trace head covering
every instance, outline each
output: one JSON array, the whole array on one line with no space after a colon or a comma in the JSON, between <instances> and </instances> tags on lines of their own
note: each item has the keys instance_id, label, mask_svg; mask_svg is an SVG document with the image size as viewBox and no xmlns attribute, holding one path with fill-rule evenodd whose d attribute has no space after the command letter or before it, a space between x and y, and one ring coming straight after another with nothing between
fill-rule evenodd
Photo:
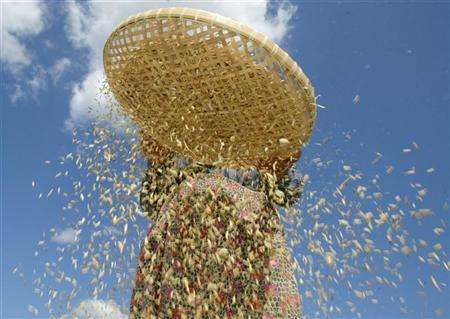
<instances>
[{"instance_id":1,"label":"head covering","mask_svg":"<svg viewBox=\"0 0 450 319\"><path fill-rule=\"evenodd\" d=\"M144 135L150 136L162 145L196 161L210 165L234 167L252 167L268 160L287 159L308 141L316 118L316 103L313 89L300 67L281 49L264 35L255 31L249 27L214 13L186 8L165 8L145 12L131 17L119 25L108 38L103 52L104 66L110 88L125 111L139 126Z\"/></svg>"}]
</instances>

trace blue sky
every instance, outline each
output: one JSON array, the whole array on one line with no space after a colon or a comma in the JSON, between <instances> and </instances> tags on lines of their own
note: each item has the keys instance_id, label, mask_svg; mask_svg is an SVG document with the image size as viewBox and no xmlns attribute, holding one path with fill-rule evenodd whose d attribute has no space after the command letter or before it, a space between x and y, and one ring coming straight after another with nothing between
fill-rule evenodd
<instances>
[{"instance_id":1,"label":"blue sky","mask_svg":"<svg viewBox=\"0 0 450 319\"><path fill-rule=\"evenodd\" d=\"M301 66L313 83L321 105L312 138L299 164L300 171L310 177L306 191L319 193L330 202L337 202L332 193L345 177L344 165L351 166L353 172L362 171L367 184L378 175L384 197L379 204L387 206L397 194L414 200L418 192L410 184L418 183L429 192L416 208L429 208L436 214L420 222L407 220L410 238L422 238L431 244L442 243L441 258L448 261L448 213L443 206L449 202L450 176L450 117L449 47L450 43L450 5L446 2L424 2L386 1L379 3L364 1L319 2L297 1L287 5L271 4L266 8L260 3L235 2L224 4L197 2L195 6L227 14L267 33L281 44ZM1 201L2 225L2 318L27 318L32 316L26 307L31 304L39 309L39 317L47 317L42 300L33 295L32 270L45 260L56 261L56 247L64 244L49 243L46 251L35 258L36 244L51 227L63 231L71 221L62 219L64 199L55 196L45 200L38 200L39 191L46 195L58 169L57 164L59 156L76 151L72 143L71 128L84 126L92 120L88 107L100 113L104 104L94 101L101 74L101 51L107 32L130 14L174 2L157 4L139 3L104 4L51 2L22 4L27 13L16 12L13 4L2 3L2 99L1 112L2 162ZM369 299L361 300L352 295L344 282L327 286L336 291L335 301L329 304L343 308L342 315L330 314L331 318L355 318L344 302L349 299L358 304L364 318L434 318L436 309L442 308L445 318L450 318L448 283L449 271L421 263L416 256L392 258L403 263L404 282L397 289L381 287L374 289L381 297L378 305L371 304ZM318 308L314 301L305 300L305 310L313 317ZM350 186L346 197L356 206L359 200ZM442 285L442 293L438 292L429 280L432 274ZM400 297L405 297L408 310L406 314L400 312ZM23 269L24 279L11 273L19 263ZM303 211L313 204L305 196L299 205ZM373 238L380 247L387 243L381 233ZM88 184L89 178L74 170L73 176ZM365 211L374 210L368 200L359 202ZM321 219L331 225L336 224L336 215ZM305 247L296 247L296 254L308 255ZM439 226L446 229L439 237L432 230ZM382 262L375 260L373 264L383 275ZM375 276L361 274L360 281L370 280ZM416 278L423 278L425 288L420 288ZM382 156L380 161L372 165L378 151ZM388 165L393 165L394 173L386 174ZM312 281L299 289L312 289ZM90 297L82 294L75 304ZM304 227L312 227L311 220L306 219ZM416 174L405 175L414 166ZM353 100L358 95L361 101L355 104ZM37 184L36 189L31 186L33 179ZM63 261L61 267L71 267ZM434 167L434 173L425 171ZM275 14L278 19L268 19Z\"/></svg>"}]
</instances>

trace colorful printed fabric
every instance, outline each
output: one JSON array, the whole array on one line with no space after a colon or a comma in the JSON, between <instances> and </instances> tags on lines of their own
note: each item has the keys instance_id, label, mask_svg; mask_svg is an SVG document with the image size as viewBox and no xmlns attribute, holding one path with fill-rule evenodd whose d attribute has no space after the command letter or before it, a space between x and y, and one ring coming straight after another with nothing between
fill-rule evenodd
<instances>
[{"instance_id":1,"label":"colorful printed fabric","mask_svg":"<svg viewBox=\"0 0 450 319\"><path fill-rule=\"evenodd\" d=\"M189 224L200 229L187 229L177 220L189 211L190 206L195 205L195 201L189 201L193 195L209 191L213 194L220 194L229 200L236 211L235 220L223 216L215 219L220 221L218 229L226 223L246 224L258 233L261 221L261 216L267 207L267 200L263 193L253 191L225 177L221 173L199 174L196 179L190 178L183 182L177 194L169 201L162 206L158 219L150 230L142 246L130 308L130 318L249 318L273 319L278 318L301 318L301 301L292 267L292 260L284 238L284 233L278 214L274 208L269 208L276 224L272 233L269 226L261 225L261 229L266 237L262 241L264 246L271 247L268 255L255 255L264 248L243 239L244 231L240 242L241 235L218 234L218 242L211 242L208 236L208 244L194 242L188 235L198 232L201 236L207 233L214 237L207 225L209 216L213 216L214 212L206 212L200 217L202 222ZM200 301L213 299L219 300L223 308L223 315L217 315L221 310L211 309L211 316ZM233 306L236 302L247 303L245 315L241 308ZM255 298L235 300L246 292ZM192 247L192 253L183 255L187 245ZM184 300L183 304L173 304L172 300ZM191 267L181 267L181 256L184 256L182 261ZM204 285L210 294L201 294ZM258 266L258 257L263 265L255 271ZM201 252L207 252L203 259L199 257ZM234 262L236 266L226 267L230 262ZM207 256L211 261L204 265ZM187 243L179 243L185 239ZM240 251L233 255L232 251ZM246 258L239 258L240 254ZM208 267L216 269L210 271Z\"/></svg>"}]
</instances>

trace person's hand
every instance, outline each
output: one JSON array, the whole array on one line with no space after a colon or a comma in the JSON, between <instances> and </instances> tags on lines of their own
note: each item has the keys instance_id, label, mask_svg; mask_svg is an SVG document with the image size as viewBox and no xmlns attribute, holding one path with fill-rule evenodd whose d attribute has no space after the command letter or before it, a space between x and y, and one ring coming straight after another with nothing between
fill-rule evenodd
<instances>
[{"instance_id":1,"label":"person's hand","mask_svg":"<svg viewBox=\"0 0 450 319\"><path fill-rule=\"evenodd\" d=\"M274 157L270 157L258 163L257 168L262 171L267 171L273 174L277 177L277 180L280 180L286 173L291 166L300 158L301 154L300 148L299 150L287 158ZM275 168L273 167L275 163Z\"/></svg>"},{"instance_id":2,"label":"person's hand","mask_svg":"<svg viewBox=\"0 0 450 319\"><path fill-rule=\"evenodd\" d=\"M280 180L287 172L292 166L301 156L301 151L299 148L299 150L286 159L280 160L277 162L276 166L276 170L275 172L277 176L277 179Z\"/></svg>"}]
</instances>

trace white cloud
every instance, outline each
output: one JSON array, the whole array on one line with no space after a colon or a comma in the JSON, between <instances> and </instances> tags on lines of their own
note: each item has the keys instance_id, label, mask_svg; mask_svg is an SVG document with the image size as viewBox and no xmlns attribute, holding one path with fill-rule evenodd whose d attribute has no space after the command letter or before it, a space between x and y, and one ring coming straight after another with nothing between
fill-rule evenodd
<instances>
[{"instance_id":1,"label":"white cloud","mask_svg":"<svg viewBox=\"0 0 450 319\"><path fill-rule=\"evenodd\" d=\"M134 14L155 8L176 6L172 1L156 2L92 2L82 4L70 2L67 8L67 18L66 33L73 46L88 49L89 72L82 81L73 87L73 95L70 105L70 117L67 122L72 125L89 120L107 110L108 105L102 105L96 102L98 94L98 84L100 79L104 79L102 60L102 52L103 46L108 36L120 22ZM280 42L287 33L290 21L296 9L295 7L288 3L280 3L273 17L268 16L268 0L229 2L222 1L196 2L176 2L177 7L189 7L207 10L229 17L246 24L267 35L276 42ZM98 111L94 112L87 110L95 104L99 107Z\"/></svg>"},{"instance_id":2,"label":"white cloud","mask_svg":"<svg viewBox=\"0 0 450 319\"><path fill-rule=\"evenodd\" d=\"M105 301L101 300L85 300L80 303L70 314L63 315L60 319L67 319L71 318L82 319L125 319L129 317L125 314L113 300L109 300Z\"/></svg>"},{"instance_id":3,"label":"white cloud","mask_svg":"<svg viewBox=\"0 0 450 319\"><path fill-rule=\"evenodd\" d=\"M23 91L21 86L19 85L15 85L15 89L13 93L9 95L9 98L12 103L15 103L20 100L24 99L25 95Z\"/></svg>"},{"instance_id":4,"label":"white cloud","mask_svg":"<svg viewBox=\"0 0 450 319\"><path fill-rule=\"evenodd\" d=\"M53 80L53 84L54 82L55 86L61 77L67 70L71 65L71 61L68 58L64 57L62 58L57 60L52 67L50 71L50 74Z\"/></svg>"},{"instance_id":5,"label":"white cloud","mask_svg":"<svg viewBox=\"0 0 450 319\"><path fill-rule=\"evenodd\" d=\"M9 70L14 73L20 72L22 68L31 64L32 60L32 55L22 41L26 37L38 35L44 28L44 5L38 1L28 1L26 2L2 2L2 46L1 61L5 63Z\"/></svg>"},{"instance_id":6,"label":"white cloud","mask_svg":"<svg viewBox=\"0 0 450 319\"><path fill-rule=\"evenodd\" d=\"M55 47L54 43L48 39L44 40L44 42L45 46L49 49L54 49Z\"/></svg>"},{"instance_id":7,"label":"white cloud","mask_svg":"<svg viewBox=\"0 0 450 319\"><path fill-rule=\"evenodd\" d=\"M36 97L37 93L41 90L46 88L47 86L47 71L42 67L38 65L34 69L34 73L30 80L26 81L34 97Z\"/></svg>"},{"instance_id":8,"label":"white cloud","mask_svg":"<svg viewBox=\"0 0 450 319\"><path fill-rule=\"evenodd\" d=\"M15 74L15 80L20 84L14 84L15 88L13 92L9 94L9 100L14 104L21 100L27 100L31 98L35 100L35 102L39 103L38 97L38 93L42 90L47 89L48 76L48 72L42 66L37 64L29 68L26 75L22 74Z\"/></svg>"},{"instance_id":9,"label":"white cloud","mask_svg":"<svg viewBox=\"0 0 450 319\"><path fill-rule=\"evenodd\" d=\"M72 97L70 103L70 115L66 122L66 128L70 130L78 124L83 124L92 119L100 120L106 120L110 117L115 119L114 123L118 129L125 119L120 114L116 108L111 108L111 106L116 105L114 97L110 94L104 93L106 84L104 74L101 70L97 69L90 72L83 81L82 83L75 84L72 90Z\"/></svg>"},{"instance_id":10,"label":"white cloud","mask_svg":"<svg viewBox=\"0 0 450 319\"><path fill-rule=\"evenodd\" d=\"M48 71L42 66L38 64L34 64L29 67L26 75L22 74L15 74L15 79L21 83L19 84L15 84L15 90L9 96L10 101L14 104L20 100L25 100L28 98L32 98L38 103L38 93L47 88L49 78L51 78L55 86L62 76L67 70L71 64L70 60L64 57L65 58L58 59Z\"/></svg>"},{"instance_id":11,"label":"white cloud","mask_svg":"<svg viewBox=\"0 0 450 319\"><path fill-rule=\"evenodd\" d=\"M45 28L45 24L46 8L43 2L35 0L30 1L2 2L2 26L1 35L2 39L1 62L5 65L5 69L11 73L16 83L13 90L9 95L9 99L13 104L21 100L25 100L31 97L37 101L37 95L39 91L47 87L47 71L34 60L33 53L30 48L26 46L26 41L40 34Z\"/></svg>"},{"instance_id":12,"label":"white cloud","mask_svg":"<svg viewBox=\"0 0 450 319\"><path fill-rule=\"evenodd\" d=\"M60 244L73 244L77 242L78 240L78 236L79 232L72 228L67 228L65 229L59 233L55 234L51 239L52 241L57 243Z\"/></svg>"}]
</instances>

